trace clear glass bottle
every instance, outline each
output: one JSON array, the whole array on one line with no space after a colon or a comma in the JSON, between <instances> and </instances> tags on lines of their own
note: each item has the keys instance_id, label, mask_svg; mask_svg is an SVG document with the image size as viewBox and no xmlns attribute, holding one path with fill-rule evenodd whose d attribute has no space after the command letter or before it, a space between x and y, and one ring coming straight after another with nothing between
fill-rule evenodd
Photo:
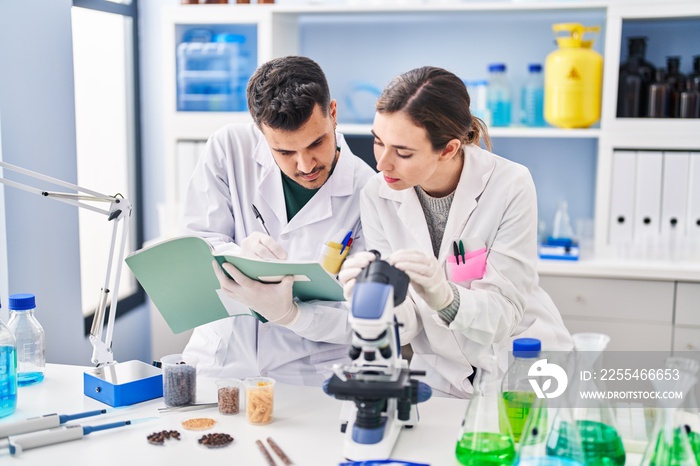
<instances>
[{"instance_id":1,"label":"clear glass bottle","mask_svg":"<svg viewBox=\"0 0 700 466\"><path fill-rule=\"evenodd\" d=\"M0 418L10 415L15 412L17 400L17 366L16 343L14 336L7 326L0 319Z\"/></svg>"},{"instance_id":2,"label":"clear glass bottle","mask_svg":"<svg viewBox=\"0 0 700 466\"><path fill-rule=\"evenodd\" d=\"M510 126L511 122L511 99L510 88L506 73L506 65L502 63L489 64L488 97L488 107L490 111L493 125L495 127L503 127Z\"/></svg>"},{"instance_id":3,"label":"clear glass bottle","mask_svg":"<svg viewBox=\"0 0 700 466\"><path fill-rule=\"evenodd\" d=\"M507 370L502 383L501 390L505 405L506 412L508 417L515 442L519 442L533 402L535 397L535 393L529 381L528 373L533 363L539 358L541 349L541 341L533 338L521 338L513 340L513 361Z\"/></svg>"},{"instance_id":4,"label":"clear glass bottle","mask_svg":"<svg viewBox=\"0 0 700 466\"><path fill-rule=\"evenodd\" d=\"M474 385L474 392L469 402L460 430L455 452L456 457L460 464L467 466L511 466L516 455L514 443L500 390L501 382L495 357L484 368L478 368Z\"/></svg>"},{"instance_id":5,"label":"clear glass bottle","mask_svg":"<svg viewBox=\"0 0 700 466\"><path fill-rule=\"evenodd\" d=\"M620 65L619 74L617 116L637 118L646 116L648 101L648 88L655 76L655 67L649 62L645 60L646 43L647 37L630 37L628 40L628 56L627 61Z\"/></svg>"},{"instance_id":6,"label":"clear glass bottle","mask_svg":"<svg viewBox=\"0 0 700 466\"><path fill-rule=\"evenodd\" d=\"M8 321L8 327L13 333L16 339L18 370L17 380L20 387L39 383L44 380L45 358L45 334L43 328L34 315L36 307L35 295L30 293L12 294L9 300L10 317Z\"/></svg>"},{"instance_id":7,"label":"clear glass bottle","mask_svg":"<svg viewBox=\"0 0 700 466\"><path fill-rule=\"evenodd\" d=\"M544 79L542 73L542 64L530 64L528 67L528 75L522 90L521 97L521 102L522 122L525 126L532 127L541 127L545 126L544 113Z\"/></svg>"}]
</instances>

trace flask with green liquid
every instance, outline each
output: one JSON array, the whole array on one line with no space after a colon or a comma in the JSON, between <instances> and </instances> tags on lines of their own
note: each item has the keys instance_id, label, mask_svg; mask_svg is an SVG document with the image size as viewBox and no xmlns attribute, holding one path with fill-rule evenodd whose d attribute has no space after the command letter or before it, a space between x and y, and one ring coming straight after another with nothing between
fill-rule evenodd
<instances>
[{"instance_id":1,"label":"flask with green liquid","mask_svg":"<svg viewBox=\"0 0 700 466\"><path fill-rule=\"evenodd\" d=\"M458 460L463 466L511 466L515 457L515 447L503 400L500 393L500 378L495 357L483 368L478 368L474 386L474 392L467 408L460 430L455 453Z\"/></svg>"},{"instance_id":2,"label":"flask with green liquid","mask_svg":"<svg viewBox=\"0 0 700 466\"><path fill-rule=\"evenodd\" d=\"M577 399L575 403L574 416L579 432L587 466L625 466L626 456L621 438L618 432L614 413L608 400L604 399L592 398L588 399ZM595 373L600 373L602 354L610 340L609 336L597 333L577 333L572 336L574 344L577 366L576 375L585 370ZM580 383L573 393L584 392L592 393L599 392L599 388L593 380L583 380L576 378Z\"/></svg>"}]
</instances>

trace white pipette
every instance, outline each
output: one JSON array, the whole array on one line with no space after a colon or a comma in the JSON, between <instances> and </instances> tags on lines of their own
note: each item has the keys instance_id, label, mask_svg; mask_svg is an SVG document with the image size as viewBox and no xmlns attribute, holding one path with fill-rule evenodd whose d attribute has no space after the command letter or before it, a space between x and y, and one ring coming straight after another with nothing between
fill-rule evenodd
<instances>
[{"instance_id":1,"label":"white pipette","mask_svg":"<svg viewBox=\"0 0 700 466\"><path fill-rule=\"evenodd\" d=\"M80 439L93 432L115 428L130 425L134 423L145 421L154 418L145 418L133 421L123 421L95 426L85 426L75 425L61 426L50 429L16 435L8 437L9 449L11 455L16 456L27 450L59 443Z\"/></svg>"},{"instance_id":2,"label":"white pipette","mask_svg":"<svg viewBox=\"0 0 700 466\"><path fill-rule=\"evenodd\" d=\"M0 425L0 440L12 435L16 435L31 432L53 428L72 420L103 414L107 412L106 408L105 409L90 411L69 415L61 415L53 413L37 417L30 418L11 423Z\"/></svg>"}]
</instances>

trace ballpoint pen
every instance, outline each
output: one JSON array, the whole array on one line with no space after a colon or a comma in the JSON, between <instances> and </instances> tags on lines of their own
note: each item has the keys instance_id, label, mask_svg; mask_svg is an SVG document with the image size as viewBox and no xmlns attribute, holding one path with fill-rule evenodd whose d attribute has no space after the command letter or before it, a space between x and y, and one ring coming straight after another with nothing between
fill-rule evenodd
<instances>
[{"instance_id":1,"label":"ballpoint pen","mask_svg":"<svg viewBox=\"0 0 700 466\"><path fill-rule=\"evenodd\" d=\"M459 265L459 260L460 256L459 249L458 245L456 241L453 241L453 254L455 257L457 265L458 263Z\"/></svg>"},{"instance_id":2,"label":"ballpoint pen","mask_svg":"<svg viewBox=\"0 0 700 466\"><path fill-rule=\"evenodd\" d=\"M465 254L464 245L462 240L459 240L459 253L462 259L462 263L464 264L466 263Z\"/></svg>"},{"instance_id":3,"label":"ballpoint pen","mask_svg":"<svg viewBox=\"0 0 700 466\"><path fill-rule=\"evenodd\" d=\"M352 241L352 235L353 231L351 229L346 235L342 241L341 243L342 245L342 249L341 247L340 254L342 255L345 249L350 246L350 245Z\"/></svg>"},{"instance_id":4,"label":"ballpoint pen","mask_svg":"<svg viewBox=\"0 0 700 466\"><path fill-rule=\"evenodd\" d=\"M72 420L103 414L107 412L106 408L100 410L90 411L69 415L60 415L54 413L22 420L7 424L0 425L0 439L14 435L41 430L53 428Z\"/></svg>"},{"instance_id":5,"label":"ballpoint pen","mask_svg":"<svg viewBox=\"0 0 700 466\"><path fill-rule=\"evenodd\" d=\"M259 211L254 204L251 204L255 216L260 222L265 231L268 236L271 236L269 231L266 226L263 218Z\"/></svg>"}]
</instances>

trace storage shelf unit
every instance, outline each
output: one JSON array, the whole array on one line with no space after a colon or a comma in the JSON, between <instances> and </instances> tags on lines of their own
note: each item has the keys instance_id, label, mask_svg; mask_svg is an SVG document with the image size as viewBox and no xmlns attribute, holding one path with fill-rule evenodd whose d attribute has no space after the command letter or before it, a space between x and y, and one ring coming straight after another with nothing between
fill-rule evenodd
<instances>
[{"instance_id":1,"label":"storage shelf unit","mask_svg":"<svg viewBox=\"0 0 700 466\"><path fill-rule=\"evenodd\" d=\"M339 100L340 131L350 136L370 137L371 124L355 124L344 119L342 92L355 77L370 76L380 89L390 77L413 66L428 64L447 67L465 78L485 77L486 63L490 60L514 63L512 77L516 84L525 71L523 64L536 59L542 61L553 48L552 22L571 21L602 25L602 31L595 44L604 56L602 115L598 127L587 129L529 128L519 127L489 129L497 154L499 144L525 152L533 146L539 152L527 156L524 162L534 173L537 163L528 164L551 145L561 157L561 183L567 185L566 176L590 176L591 195L584 199L569 199L570 208L574 202L583 203L582 212L588 210L595 221L595 249L608 262L626 268L625 261L616 261L607 243L612 156L615 149L700 151L700 120L616 119L618 67L626 45L621 40L625 20L687 18L700 22L700 3L692 0L596 1L573 0L568 2L484 2L419 4L325 5L188 5L164 9L164 43L173 45L173 52L164 59L168 78L164 83L165 94L166 170L168 177L167 199L173 200L178 190L175 184L177 141L203 141L224 124L251 120L247 112L175 112L175 63L176 29L185 25L253 24L257 26L258 63L287 54L305 54L317 60L327 73L335 98ZM572 157L582 157L593 162L592 174L566 172ZM392 40L376 41L380 29L377 24L388 27ZM543 273L557 272L559 265L542 264ZM569 195L560 184L549 190L564 197ZM569 266L586 270L585 260ZM339 55L343 58L332 63L330 55ZM543 199L542 186L538 185L538 193ZM679 268L679 278L687 276ZM549 221L551 216L543 214L542 218ZM651 265L661 271L665 266ZM432 27L419 28L424 23ZM675 266L669 265L670 275ZM540 212L548 210L540 205Z\"/></svg>"}]
</instances>

